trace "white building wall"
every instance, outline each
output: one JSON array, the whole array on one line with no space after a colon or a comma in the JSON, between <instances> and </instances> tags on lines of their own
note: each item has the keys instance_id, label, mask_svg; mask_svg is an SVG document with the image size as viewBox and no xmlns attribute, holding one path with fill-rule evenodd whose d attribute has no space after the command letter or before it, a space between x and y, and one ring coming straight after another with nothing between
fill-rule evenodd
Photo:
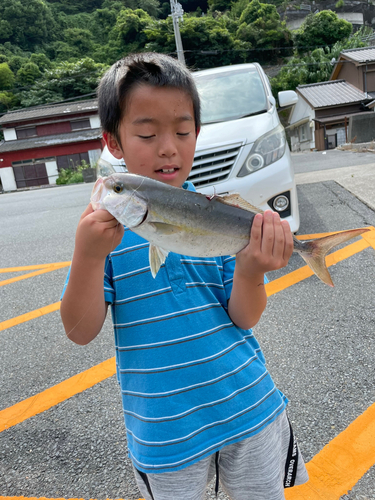
<instances>
[{"instance_id":1,"label":"white building wall","mask_svg":"<svg viewBox=\"0 0 375 500\"><path fill-rule=\"evenodd\" d=\"M90 122L90 126L92 129L99 128L100 128L101 124L100 125L100 120L98 115L94 115L89 117Z\"/></svg>"},{"instance_id":2,"label":"white building wall","mask_svg":"<svg viewBox=\"0 0 375 500\"><path fill-rule=\"evenodd\" d=\"M13 191L17 189L17 187L14 175L13 168L11 167L2 167L4 168L0 168L0 177L2 186L4 191Z\"/></svg>"},{"instance_id":3,"label":"white building wall","mask_svg":"<svg viewBox=\"0 0 375 500\"><path fill-rule=\"evenodd\" d=\"M11 128L7 129L3 129L4 139L6 141L18 140L17 139L17 137L15 128Z\"/></svg>"},{"instance_id":4,"label":"white building wall","mask_svg":"<svg viewBox=\"0 0 375 500\"><path fill-rule=\"evenodd\" d=\"M50 183L51 185L56 184L56 180L59 174L58 172L57 163L56 161L50 161L45 163L48 177L49 181L49 185Z\"/></svg>"},{"instance_id":5,"label":"white building wall","mask_svg":"<svg viewBox=\"0 0 375 500\"><path fill-rule=\"evenodd\" d=\"M309 127L311 140L306 143L306 142L299 144L299 132L298 135L298 140L296 137L293 143L294 151L301 149L315 149L315 122L313 121L315 117L315 110L300 96L298 96L298 100L291 113L289 121L290 125L306 118L310 118L306 126Z\"/></svg>"}]
</instances>

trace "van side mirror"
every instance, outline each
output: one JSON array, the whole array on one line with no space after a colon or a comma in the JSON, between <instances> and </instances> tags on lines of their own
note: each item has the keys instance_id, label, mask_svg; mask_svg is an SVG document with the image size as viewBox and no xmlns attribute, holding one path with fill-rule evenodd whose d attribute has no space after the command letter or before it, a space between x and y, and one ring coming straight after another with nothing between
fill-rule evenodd
<instances>
[{"instance_id":1,"label":"van side mirror","mask_svg":"<svg viewBox=\"0 0 375 500\"><path fill-rule=\"evenodd\" d=\"M286 91L282 91L278 93L278 99L280 108L284 107L291 106L297 103L298 99L298 96L296 92L292 90L288 90Z\"/></svg>"}]
</instances>

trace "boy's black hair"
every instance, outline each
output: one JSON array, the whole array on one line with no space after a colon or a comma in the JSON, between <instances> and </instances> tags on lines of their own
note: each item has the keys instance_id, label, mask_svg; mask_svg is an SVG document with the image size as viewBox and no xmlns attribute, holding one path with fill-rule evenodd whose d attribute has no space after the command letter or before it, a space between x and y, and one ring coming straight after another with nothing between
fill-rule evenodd
<instances>
[{"instance_id":1,"label":"boy's black hair","mask_svg":"<svg viewBox=\"0 0 375 500\"><path fill-rule=\"evenodd\" d=\"M145 84L157 87L167 87L179 89L187 93L193 104L196 134L200 126L200 99L191 73L184 65L172 57L158 53L140 53L129 55L118 61L103 75L98 87L98 105L99 115L103 131L112 134L121 146L119 135L119 126L126 110L127 100L132 90L137 86Z\"/></svg>"}]
</instances>

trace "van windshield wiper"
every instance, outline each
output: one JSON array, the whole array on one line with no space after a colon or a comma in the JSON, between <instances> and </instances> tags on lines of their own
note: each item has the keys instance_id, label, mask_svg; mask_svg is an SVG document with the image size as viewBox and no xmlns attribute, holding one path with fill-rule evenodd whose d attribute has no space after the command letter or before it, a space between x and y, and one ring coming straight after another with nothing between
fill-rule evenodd
<instances>
[{"instance_id":1,"label":"van windshield wiper","mask_svg":"<svg viewBox=\"0 0 375 500\"><path fill-rule=\"evenodd\" d=\"M245 115L233 116L224 119L218 120L208 121L202 122L202 125L209 124L222 123L228 121L240 119L257 115L262 114L268 111L266 108L261 110L246 114Z\"/></svg>"}]
</instances>

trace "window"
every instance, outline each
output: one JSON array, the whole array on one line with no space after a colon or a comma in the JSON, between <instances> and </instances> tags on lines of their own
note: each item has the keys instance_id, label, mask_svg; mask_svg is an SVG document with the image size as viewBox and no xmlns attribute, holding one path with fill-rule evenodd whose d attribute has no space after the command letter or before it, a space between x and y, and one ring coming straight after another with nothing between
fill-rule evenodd
<instances>
[{"instance_id":1,"label":"window","mask_svg":"<svg viewBox=\"0 0 375 500\"><path fill-rule=\"evenodd\" d=\"M84 129L91 128L89 119L81 119L83 120L72 121L71 123L71 127L73 131L75 130L79 130Z\"/></svg>"},{"instance_id":2,"label":"window","mask_svg":"<svg viewBox=\"0 0 375 500\"><path fill-rule=\"evenodd\" d=\"M30 127L21 129L16 129L17 138L20 139L24 139L37 136L37 133L35 125L34 127Z\"/></svg>"},{"instance_id":3,"label":"window","mask_svg":"<svg viewBox=\"0 0 375 500\"><path fill-rule=\"evenodd\" d=\"M300 141L306 141L308 140L307 131L307 124L304 124L300 126Z\"/></svg>"}]
</instances>

